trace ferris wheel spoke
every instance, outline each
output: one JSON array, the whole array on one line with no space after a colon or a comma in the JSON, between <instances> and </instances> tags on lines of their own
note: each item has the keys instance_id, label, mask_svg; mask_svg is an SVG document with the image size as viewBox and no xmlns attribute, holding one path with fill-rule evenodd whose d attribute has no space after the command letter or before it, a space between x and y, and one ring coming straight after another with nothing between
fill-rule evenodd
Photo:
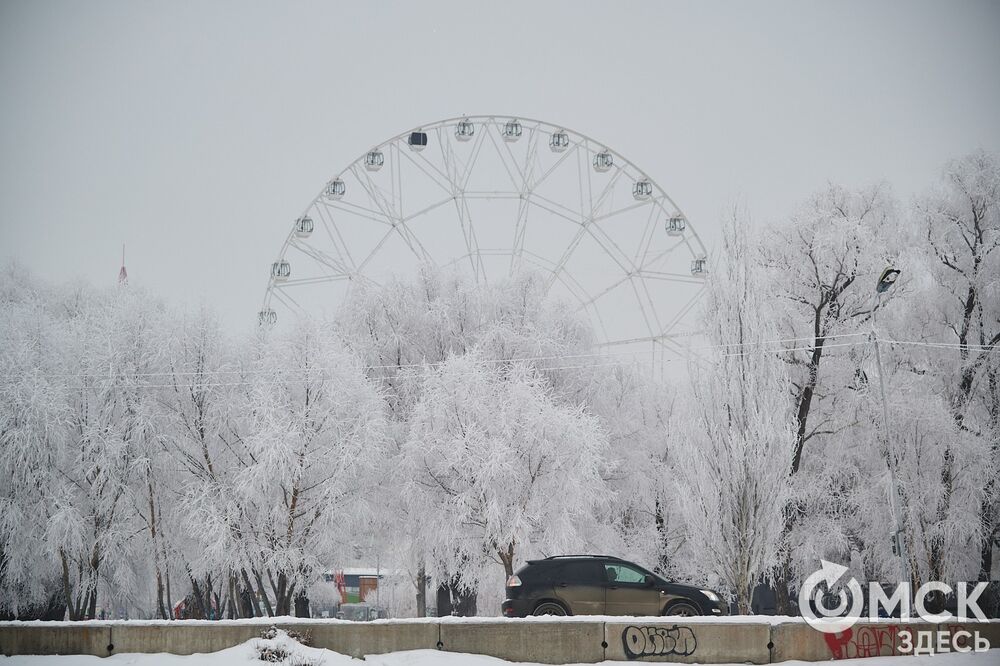
<instances>
[{"instance_id":1,"label":"ferris wheel spoke","mask_svg":"<svg viewBox=\"0 0 1000 666\"><path fill-rule=\"evenodd\" d=\"M594 208L592 179L589 161L590 157L589 142L585 150L582 148L578 148L578 170L580 171L581 185L581 207L580 214L583 219L592 219ZM583 183L584 179L586 182L586 187L584 190ZM582 178L585 173L586 179Z\"/></svg>"},{"instance_id":2,"label":"ferris wheel spoke","mask_svg":"<svg viewBox=\"0 0 1000 666\"><path fill-rule=\"evenodd\" d=\"M538 179L530 184L529 191L534 191L548 179L557 169L560 166L572 155L574 154L574 151L565 151L548 170L543 173Z\"/></svg>"},{"instance_id":3,"label":"ferris wheel spoke","mask_svg":"<svg viewBox=\"0 0 1000 666\"><path fill-rule=\"evenodd\" d=\"M533 265L547 273L554 276L554 280L562 284L573 297L580 303L591 300L589 292L573 275L570 271L562 271L557 275L555 275L555 264L531 251L525 250L522 254L526 262ZM590 313L596 323L600 333L607 339L607 331L600 311L584 304L583 309Z\"/></svg>"},{"instance_id":4,"label":"ferris wheel spoke","mask_svg":"<svg viewBox=\"0 0 1000 666\"><path fill-rule=\"evenodd\" d=\"M674 328L679 324L696 305L705 289L703 285L702 288L696 291L686 303L681 308L677 313L660 332L661 336L668 336Z\"/></svg>"},{"instance_id":5,"label":"ferris wheel spoke","mask_svg":"<svg viewBox=\"0 0 1000 666\"><path fill-rule=\"evenodd\" d=\"M434 165L423 153L417 154L417 158L439 176L443 179L444 183L434 180L453 197L456 193L456 183L448 173L443 172ZM444 165L447 171L447 164L445 161ZM425 170L425 173L430 173Z\"/></svg>"},{"instance_id":6,"label":"ferris wheel spoke","mask_svg":"<svg viewBox=\"0 0 1000 666\"><path fill-rule=\"evenodd\" d=\"M529 203L527 198L522 198L519 203L517 218L515 225L514 236L512 244L513 251L511 255L511 260L509 269L509 273L513 275L517 266L520 262L524 247L524 243L526 232Z\"/></svg>"},{"instance_id":7,"label":"ferris wheel spoke","mask_svg":"<svg viewBox=\"0 0 1000 666\"><path fill-rule=\"evenodd\" d=\"M630 276L626 274L593 296L589 297L587 301L581 303L581 308L593 305L598 300L612 291L621 285L626 281L630 279Z\"/></svg>"},{"instance_id":8,"label":"ferris wheel spoke","mask_svg":"<svg viewBox=\"0 0 1000 666\"><path fill-rule=\"evenodd\" d=\"M455 203L464 240L467 251L467 256L470 262L470 267L477 283L481 280L485 282L485 275L481 258L478 254L479 247L467 202L464 198L456 198Z\"/></svg>"},{"instance_id":9,"label":"ferris wheel spoke","mask_svg":"<svg viewBox=\"0 0 1000 666\"><path fill-rule=\"evenodd\" d=\"M545 197L540 195L536 192L533 192L528 195L528 202L552 214L560 217L574 224L579 225L584 223L584 219L580 217L576 211L565 207Z\"/></svg>"},{"instance_id":10,"label":"ferris wheel spoke","mask_svg":"<svg viewBox=\"0 0 1000 666\"><path fill-rule=\"evenodd\" d=\"M398 211L403 211L403 205L400 160L400 148L394 141L389 147L390 186L391 191L392 209Z\"/></svg>"},{"instance_id":11,"label":"ferris wheel spoke","mask_svg":"<svg viewBox=\"0 0 1000 666\"><path fill-rule=\"evenodd\" d=\"M324 283L335 282L352 279L349 274L339 274L337 275L326 275L295 279L289 279L274 288L279 291L285 292L295 287L306 285L310 285Z\"/></svg>"},{"instance_id":12,"label":"ferris wheel spoke","mask_svg":"<svg viewBox=\"0 0 1000 666\"><path fill-rule=\"evenodd\" d=\"M645 271L644 267L654 265L674 252L682 247L686 247L691 251L690 244L684 239L681 240L654 255L651 259L647 258L642 265Z\"/></svg>"},{"instance_id":13,"label":"ferris wheel spoke","mask_svg":"<svg viewBox=\"0 0 1000 666\"><path fill-rule=\"evenodd\" d=\"M350 169L363 188L368 194L370 201L377 207L378 211L390 221L398 221L401 214L395 211L392 203L387 200L383 192L374 182L366 169L361 169L355 164Z\"/></svg>"},{"instance_id":14,"label":"ferris wheel spoke","mask_svg":"<svg viewBox=\"0 0 1000 666\"><path fill-rule=\"evenodd\" d=\"M462 176L458 179L459 187L459 191L464 192L467 190L468 184L487 136L488 129L484 123L482 131L478 133L474 140L472 150L469 159L462 164Z\"/></svg>"},{"instance_id":15,"label":"ferris wheel spoke","mask_svg":"<svg viewBox=\"0 0 1000 666\"><path fill-rule=\"evenodd\" d=\"M434 260L420 241L412 232L405 222L401 222L396 228L397 232L410 249L418 259L424 262L433 264Z\"/></svg>"},{"instance_id":16,"label":"ferris wheel spoke","mask_svg":"<svg viewBox=\"0 0 1000 666\"><path fill-rule=\"evenodd\" d=\"M322 207L316 207L315 209L323 224L322 225L338 254L342 254L341 260L346 259L346 264L350 266L352 270L356 271L356 265L347 244L345 242L337 224L330 216L328 210Z\"/></svg>"},{"instance_id":17,"label":"ferris wheel spoke","mask_svg":"<svg viewBox=\"0 0 1000 666\"><path fill-rule=\"evenodd\" d=\"M492 131L488 136L515 190L522 191L524 180L524 176L520 171L512 152L506 142L493 136Z\"/></svg>"},{"instance_id":18,"label":"ferris wheel spoke","mask_svg":"<svg viewBox=\"0 0 1000 666\"><path fill-rule=\"evenodd\" d=\"M701 285L705 284L703 279L693 277L689 274L674 273L655 271L641 269L637 272L644 278L667 282L671 282L683 284Z\"/></svg>"},{"instance_id":19,"label":"ferris wheel spoke","mask_svg":"<svg viewBox=\"0 0 1000 666\"><path fill-rule=\"evenodd\" d=\"M294 240L289 245L295 249L327 267L342 274L349 273L350 269L341 262L316 248Z\"/></svg>"},{"instance_id":20,"label":"ferris wheel spoke","mask_svg":"<svg viewBox=\"0 0 1000 666\"><path fill-rule=\"evenodd\" d=\"M654 200L648 200L634 203L607 213L600 214L594 216L594 221L598 223L604 222L612 218L644 207L649 206L655 210Z\"/></svg>"},{"instance_id":21,"label":"ferris wheel spoke","mask_svg":"<svg viewBox=\"0 0 1000 666\"><path fill-rule=\"evenodd\" d=\"M285 292L283 288L279 287L274 287L270 292L273 297L287 307L299 312L303 311L302 307L295 299Z\"/></svg>"},{"instance_id":22,"label":"ferris wheel spoke","mask_svg":"<svg viewBox=\"0 0 1000 666\"><path fill-rule=\"evenodd\" d=\"M635 264L639 266L643 266L647 265L647 259L652 241L657 228L657 222L659 218L657 213L662 210L662 205L658 206L653 205L650 209L636 253L635 258Z\"/></svg>"},{"instance_id":23,"label":"ferris wheel spoke","mask_svg":"<svg viewBox=\"0 0 1000 666\"><path fill-rule=\"evenodd\" d=\"M519 165L516 157L507 142L501 142L504 149L502 159L509 158L510 162L517 174L519 182L515 182L515 186L521 195L525 195L529 191L530 170L532 166L532 160L536 153L535 148L537 144L537 124L528 131L528 145L523 166ZM511 177L515 178L512 172Z\"/></svg>"},{"instance_id":24,"label":"ferris wheel spoke","mask_svg":"<svg viewBox=\"0 0 1000 666\"><path fill-rule=\"evenodd\" d=\"M581 227L576 233L557 262L553 270L553 273L547 283L547 288L550 288L553 282L563 271L578 245L586 234L586 225L581 225Z\"/></svg>"},{"instance_id":25,"label":"ferris wheel spoke","mask_svg":"<svg viewBox=\"0 0 1000 666\"><path fill-rule=\"evenodd\" d=\"M642 317L650 333L659 330L659 324L654 305L644 299L644 293L640 289L636 284L636 280L634 274L630 274L629 278L629 282L635 295L637 303L639 306ZM647 312L647 303L651 312ZM652 321L649 320L652 315ZM648 292L645 296L648 297Z\"/></svg>"},{"instance_id":26,"label":"ferris wheel spoke","mask_svg":"<svg viewBox=\"0 0 1000 666\"><path fill-rule=\"evenodd\" d=\"M597 201L591 207L590 219L596 221L598 218L596 213L604 203L623 173L624 172L619 166L614 174L605 185L598 197Z\"/></svg>"},{"instance_id":27,"label":"ferris wheel spoke","mask_svg":"<svg viewBox=\"0 0 1000 666\"><path fill-rule=\"evenodd\" d=\"M438 138L437 144L439 148L446 177L450 185L453 196L457 195L461 190L461 180L459 176L460 160L458 156L455 152L444 128L440 127L436 130Z\"/></svg>"},{"instance_id":28,"label":"ferris wheel spoke","mask_svg":"<svg viewBox=\"0 0 1000 666\"><path fill-rule=\"evenodd\" d=\"M637 272L638 268L614 240L607 235L605 231L595 224L589 224L586 228L587 233L602 247L621 269L624 272L631 275Z\"/></svg>"},{"instance_id":29,"label":"ferris wheel spoke","mask_svg":"<svg viewBox=\"0 0 1000 666\"><path fill-rule=\"evenodd\" d=\"M438 170L424 157L418 153L420 160L416 159L408 152L398 150L397 153L404 156L413 165L430 179L432 182L450 195L454 194L447 184L447 178ZM425 164L431 167L430 171L423 165ZM443 178L445 183L438 179ZM399 212L402 214L402 207Z\"/></svg>"},{"instance_id":30,"label":"ferris wheel spoke","mask_svg":"<svg viewBox=\"0 0 1000 666\"><path fill-rule=\"evenodd\" d=\"M420 210L407 216L397 220L398 223L403 224L410 222L417 218L441 207L446 205L456 198L453 196L449 196L441 200L431 204Z\"/></svg>"},{"instance_id":31,"label":"ferris wheel spoke","mask_svg":"<svg viewBox=\"0 0 1000 666\"><path fill-rule=\"evenodd\" d=\"M358 267L358 272L362 272L365 268L378 253L379 251L391 236L396 232L396 228L392 227L388 232L383 235L376 245Z\"/></svg>"},{"instance_id":32,"label":"ferris wheel spoke","mask_svg":"<svg viewBox=\"0 0 1000 666\"><path fill-rule=\"evenodd\" d=\"M374 210L352 203L344 201L332 201L322 200L322 205L329 209L347 213L361 217L389 226L391 226L394 218L386 215L383 211Z\"/></svg>"}]
</instances>

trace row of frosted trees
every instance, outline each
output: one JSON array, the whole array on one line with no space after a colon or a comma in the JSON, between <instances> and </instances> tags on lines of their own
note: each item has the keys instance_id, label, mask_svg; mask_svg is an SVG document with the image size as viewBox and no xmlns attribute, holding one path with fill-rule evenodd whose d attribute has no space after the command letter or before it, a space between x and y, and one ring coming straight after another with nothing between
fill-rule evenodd
<instances>
[{"instance_id":1,"label":"row of frosted trees","mask_svg":"<svg viewBox=\"0 0 1000 666\"><path fill-rule=\"evenodd\" d=\"M496 614L505 577L527 558L567 552L615 552L672 576L723 588L745 613L759 584L790 590L824 558L849 564L859 580L898 581L900 567L890 548L889 465L899 482L911 581L995 580L1000 519L1000 170L992 156L977 154L948 165L941 183L911 203L898 203L883 184L856 191L831 186L812 197L781 225L756 229L739 209L725 220L720 260L713 268L702 316L705 339L694 343L688 372L653 382L640 358L633 365L594 354L587 323L568 305L545 300L542 279L530 274L488 288L432 268L354 293L333 322L300 321L292 330L256 331L244 339L225 334L211 313L177 314L137 288L51 287L11 266L0 279L0 507L0 604L9 616L84 619L117 605L150 617L169 617L175 600L187 597L189 612L204 617L305 614L324 571L358 560L405 572L412 586L396 613L422 614L431 588L467 600L478 594L480 613ZM890 421L884 424L871 331L881 343ZM896 286L879 301L873 285L889 263L904 271ZM793 612L779 593L779 609Z\"/></svg>"}]
</instances>

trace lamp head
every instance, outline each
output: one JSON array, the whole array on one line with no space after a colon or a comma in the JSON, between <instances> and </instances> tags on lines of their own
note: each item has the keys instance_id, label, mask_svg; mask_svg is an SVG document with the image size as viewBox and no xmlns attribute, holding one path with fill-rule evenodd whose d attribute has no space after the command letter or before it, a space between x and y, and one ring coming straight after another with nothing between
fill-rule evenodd
<instances>
[{"instance_id":1,"label":"lamp head","mask_svg":"<svg viewBox=\"0 0 1000 666\"><path fill-rule=\"evenodd\" d=\"M876 287L876 291L881 294L887 292L893 285L902 271L888 266L882 273Z\"/></svg>"}]
</instances>

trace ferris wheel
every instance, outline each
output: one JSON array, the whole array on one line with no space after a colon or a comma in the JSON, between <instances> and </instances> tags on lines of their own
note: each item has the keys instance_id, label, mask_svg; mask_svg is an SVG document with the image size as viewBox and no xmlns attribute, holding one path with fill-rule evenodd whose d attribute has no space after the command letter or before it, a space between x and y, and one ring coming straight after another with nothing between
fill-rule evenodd
<instances>
[{"instance_id":1,"label":"ferris wheel","mask_svg":"<svg viewBox=\"0 0 1000 666\"><path fill-rule=\"evenodd\" d=\"M379 283L390 276L411 273L421 264L453 267L468 274L478 283L490 283L529 269L543 276L549 294L572 303L591 320L597 345L609 349L641 349L655 357L685 352L683 339L694 332L690 315L706 285L707 253L701 239L679 207L649 175L601 142L563 127L535 120L503 116L468 116L439 121L407 131L378 144L335 175L294 221L270 271L259 323L273 326L284 312L333 311L357 284Z\"/></svg>"}]
</instances>

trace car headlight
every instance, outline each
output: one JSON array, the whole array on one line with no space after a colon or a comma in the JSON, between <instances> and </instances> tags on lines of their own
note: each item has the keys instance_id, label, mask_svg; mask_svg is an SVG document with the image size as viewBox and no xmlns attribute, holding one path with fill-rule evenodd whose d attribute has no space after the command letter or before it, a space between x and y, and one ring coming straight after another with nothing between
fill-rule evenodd
<instances>
[{"instance_id":1,"label":"car headlight","mask_svg":"<svg viewBox=\"0 0 1000 666\"><path fill-rule=\"evenodd\" d=\"M710 590L700 590L700 592L706 596L710 600L713 602L718 603L721 601L720 597L714 592Z\"/></svg>"}]
</instances>

